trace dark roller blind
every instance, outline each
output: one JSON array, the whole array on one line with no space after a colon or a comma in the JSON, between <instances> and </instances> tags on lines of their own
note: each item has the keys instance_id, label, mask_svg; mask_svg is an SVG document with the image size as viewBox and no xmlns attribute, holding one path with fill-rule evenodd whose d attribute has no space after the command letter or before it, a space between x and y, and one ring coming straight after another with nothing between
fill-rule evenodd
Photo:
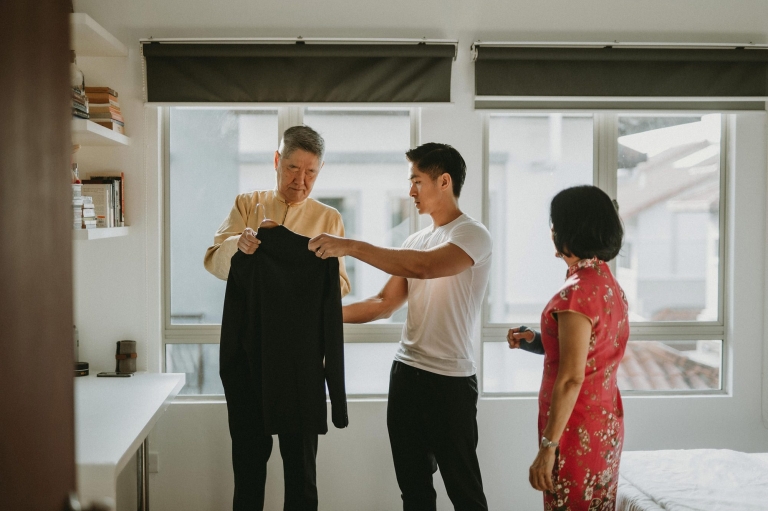
<instances>
[{"instance_id":1,"label":"dark roller blind","mask_svg":"<svg viewBox=\"0 0 768 511\"><path fill-rule=\"evenodd\" d=\"M451 66L455 53L454 44L324 44L178 44L152 42L143 44L143 54L146 60L147 98L149 102L266 102L270 103L325 102L409 102L422 103L450 101Z\"/></svg>"},{"instance_id":2,"label":"dark roller blind","mask_svg":"<svg viewBox=\"0 0 768 511\"><path fill-rule=\"evenodd\" d=\"M475 87L477 96L551 97L682 98L743 98L768 96L768 51L760 49L660 49L600 48L547 48L478 46L475 69Z\"/></svg>"}]
</instances>

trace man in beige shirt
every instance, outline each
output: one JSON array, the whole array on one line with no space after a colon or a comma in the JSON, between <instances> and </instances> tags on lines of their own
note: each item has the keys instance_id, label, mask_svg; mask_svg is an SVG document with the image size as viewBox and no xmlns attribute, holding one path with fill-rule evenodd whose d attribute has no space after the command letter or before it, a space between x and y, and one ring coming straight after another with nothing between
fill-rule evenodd
<instances>
[{"instance_id":1,"label":"man in beige shirt","mask_svg":"<svg viewBox=\"0 0 768 511\"><path fill-rule=\"evenodd\" d=\"M324 141L318 133L306 126L294 126L285 131L279 149L275 153L276 189L239 194L230 213L216 232L213 245L206 250L204 266L211 273L224 281L228 278L231 257L239 250L247 254L254 254L261 242L256 236L258 229L282 225L296 233L311 238L325 232L344 237L344 229L340 212L309 197L323 164ZM243 366L232 367L222 364L221 373L227 404L230 434L232 439L232 458L235 486L233 511L253 511L263 509L267 466L273 443L272 436L266 434L262 418L261 395L251 383L259 377L251 373L242 346L228 344L222 337L221 360L243 360ZM285 489L285 509L317 510L316 467L318 433L278 433L284 469ZM340 257L339 274L342 297L350 292L350 285L343 261Z\"/></svg>"},{"instance_id":2,"label":"man in beige shirt","mask_svg":"<svg viewBox=\"0 0 768 511\"><path fill-rule=\"evenodd\" d=\"M204 260L204 266L211 274L226 281L229 271L231 258L238 249L248 254L254 253L260 243L255 234L264 219L270 219L298 234L312 238L324 232L344 237L344 228L340 212L309 197L317 177L323 165L324 141L318 133L306 126L295 126L285 131L279 150L275 152L274 159L277 185L275 189L249 192L237 196L231 212L218 229L214 237L214 244L207 249ZM343 257L339 261L341 291L343 297L351 291L350 282L345 269Z\"/></svg>"}]
</instances>

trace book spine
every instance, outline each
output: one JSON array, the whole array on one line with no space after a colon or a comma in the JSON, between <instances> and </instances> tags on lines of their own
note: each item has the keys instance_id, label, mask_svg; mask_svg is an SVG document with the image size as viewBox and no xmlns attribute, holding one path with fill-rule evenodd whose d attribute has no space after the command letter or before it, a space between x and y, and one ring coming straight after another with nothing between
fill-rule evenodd
<instances>
[{"instance_id":1,"label":"book spine","mask_svg":"<svg viewBox=\"0 0 768 511\"><path fill-rule=\"evenodd\" d=\"M118 102L113 100L96 101L90 100L88 104L92 107L100 108L109 107L115 109L119 111L120 107Z\"/></svg>"},{"instance_id":2,"label":"book spine","mask_svg":"<svg viewBox=\"0 0 768 511\"><path fill-rule=\"evenodd\" d=\"M89 113L88 108L85 104L81 104L77 102L73 102L72 107L73 105L73 109L86 113Z\"/></svg>"},{"instance_id":3,"label":"book spine","mask_svg":"<svg viewBox=\"0 0 768 511\"><path fill-rule=\"evenodd\" d=\"M114 226L125 226L125 214L124 210L125 206L124 177L124 173L120 171L119 175L89 175L89 178L84 183L98 183L111 184L113 188L113 206L115 222L114 221Z\"/></svg>"},{"instance_id":4,"label":"book spine","mask_svg":"<svg viewBox=\"0 0 768 511\"><path fill-rule=\"evenodd\" d=\"M85 93L100 93L109 94L117 98L118 94L115 90L108 87L85 87Z\"/></svg>"},{"instance_id":5,"label":"book spine","mask_svg":"<svg viewBox=\"0 0 768 511\"><path fill-rule=\"evenodd\" d=\"M98 119L104 121L104 122L113 121L120 123L124 125L124 120L120 114L95 112L89 112L90 117L93 119Z\"/></svg>"},{"instance_id":6,"label":"book spine","mask_svg":"<svg viewBox=\"0 0 768 511\"><path fill-rule=\"evenodd\" d=\"M117 104L117 97L110 94L104 93L87 93L86 95L88 98L89 102L94 103L109 103L114 102Z\"/></svg>"},{"instance_id":7,"label":"book spine","mask_svg":"<svg viewBox=\"0 0 768 511\"><path fill-rule=\"evenodd\" d=\"M92 197L98 227L111 227L110 223L112 194L110 183L89 183L85 182L82 186L82 193Z\"/></svg>"},{"instance_id":8,"label":"book spine","mask_svg":"<svg viewBox=\"0 0 768 511\"><path fill-rule=\"evenodd\" d=\"M125 226L125 191L124 186L125 180L123 171L120 174L120 180L119 184L120 188L120 202L121 222L120 226Z\"/></svg>"},{"instance_id":9,"label":"book spine","mask_svg":"<svg viewBox=\"0 0 768 511\"><path fill-rule=\"evenodd\" d=\"M89 104L89 111L93 113L112 114L116 114L121 115L120 109L112 106L101 105L97 105Z\"/></svg>"}]
</instances>

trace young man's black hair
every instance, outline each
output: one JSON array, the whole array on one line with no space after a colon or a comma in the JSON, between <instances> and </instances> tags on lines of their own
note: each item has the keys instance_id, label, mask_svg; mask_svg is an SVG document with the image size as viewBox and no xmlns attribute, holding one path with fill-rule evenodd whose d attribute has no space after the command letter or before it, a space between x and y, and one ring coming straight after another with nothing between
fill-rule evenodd
<instances>
[{"instance_id":1,"label":"young man's black hair","mask_svg":"<svg viewBox=\"0 0 768 511\"><path fill-rule=\"evenodd\" d=\"M463 158L457 150L448 144L430 142L410 150L406 152L406 158L418 168L418 170L430 176L433 181L446 172L451 176L454 196L458 198L464 183L466 175L466 164Z\"/></svg>"}]
</instances>

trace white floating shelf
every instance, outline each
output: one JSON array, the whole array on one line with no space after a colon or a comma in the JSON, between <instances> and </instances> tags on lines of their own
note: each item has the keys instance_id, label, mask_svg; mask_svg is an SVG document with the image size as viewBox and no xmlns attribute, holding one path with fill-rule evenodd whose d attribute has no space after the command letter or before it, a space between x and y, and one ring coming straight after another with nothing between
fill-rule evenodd
<instances>
[{"instance_id":1,"label":"white floating shelf","mask_svg":"<svg viewBox=\"0 0 768 511\"><path fill-rule=\"evenodd\" d=\"M71 35L71 46L75 51L78 56L123 57L128 55L128 48L88 15L84 13L70 13Z\"/></svg>"},{"instance_id":2,"label":"white floating shelf","mask_svg":"<svg viewBox=\"0 0 768 511\"><path fill-rule=\"evenodd\" d=\"M71 124L72 138L74 144L89 145L130 145L130 138L124 135L86 119L73 119Z\"/></svg>"},{"instance_id":3,"label":"white floating shelf","mask_svg":"<svg viewBox=\"0 0 768 511\"><path fill-rule=\"evenodd\" d=\"M73 240L91 240L109 238L129 235L129 227L124 227L99 228L83 229L73 229Z\"/></svg>"}]
</instances>

